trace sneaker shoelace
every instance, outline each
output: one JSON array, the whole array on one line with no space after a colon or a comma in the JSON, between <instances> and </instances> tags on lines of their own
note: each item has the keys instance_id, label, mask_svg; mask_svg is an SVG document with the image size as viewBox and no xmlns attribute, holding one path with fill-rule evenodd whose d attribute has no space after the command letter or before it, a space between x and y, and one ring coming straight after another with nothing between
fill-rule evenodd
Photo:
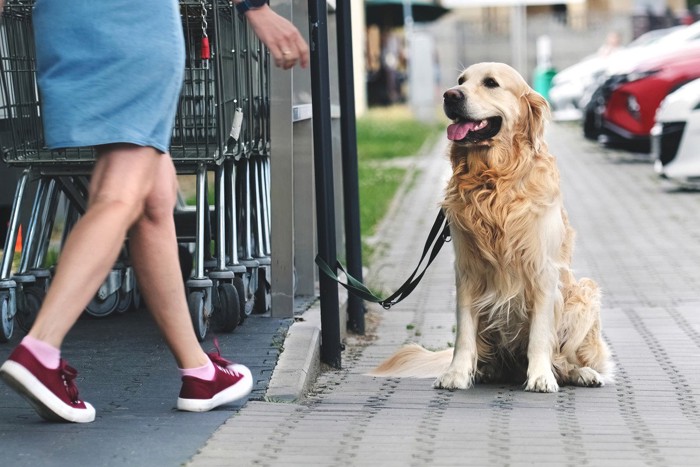
<instances>
[{"instance_id":1,"label":"sneaker shoelace","mask_svg":"<svg viewBox=\"0 0 700 467\"><path fill-rule=\"evenodd\" d=\"M61 359L60 361L59 372L64 384L67 393L70 400L75 404L80 403L79 396L79 392L74 380L76 379L78 373L76 369L67 364L65 360Z\"/></svg>"},{"instance_id":2,"label":"sneaker shoelace","mask_svg":"<svg viewBox=\"0 0 700 467\"><path fill-rule=\"evenodd\" d=\"M240 373L237 372L228 366L235 364L234 363L222 357L217 337L214 340L215 351L210 352L207 354L211 361L218 366L219 366L221 370L228 374L237 378L241 377Z\"/></svg>"}]
</instances>

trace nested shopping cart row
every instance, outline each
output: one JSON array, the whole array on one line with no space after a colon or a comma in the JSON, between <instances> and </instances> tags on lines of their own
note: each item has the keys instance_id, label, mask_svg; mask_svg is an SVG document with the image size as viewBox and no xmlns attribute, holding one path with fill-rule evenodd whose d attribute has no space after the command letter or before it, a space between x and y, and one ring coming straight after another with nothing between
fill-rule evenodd
<instances>
[{"instance_id":1,"label":"nested shopping cart row","mask_svg":"<svg viewBox=\"0 0 700 467\"><path fill-rule=\"evenodd\" d=\"M179 1L186 43L185 77L174 128L170 152L179 175L194 177L194 205L182 196L175 213L188 304L197 335L202 340L211 326L231 332L253 312L268 312L270 304L270 144L269 53L228 0L191 1ZM74 148L56 151L45 149L41 121L41 96L36 83L34 41L31 20L33 1L7 0L0 32L0 142L5 163L23 169L16 188L0 269L0 309L2 324L1 340L9 340L16 326L29 330L51 282L56 253L59 259L62 243L87 206L89 178L95 158L92 148ZM119 258L85 311L91 316L102 317L140 307L142 287L137 284L131 263L127 238ZM22 237L21 252L14 250L21 231Z\"/></svg>"}]
</instances>

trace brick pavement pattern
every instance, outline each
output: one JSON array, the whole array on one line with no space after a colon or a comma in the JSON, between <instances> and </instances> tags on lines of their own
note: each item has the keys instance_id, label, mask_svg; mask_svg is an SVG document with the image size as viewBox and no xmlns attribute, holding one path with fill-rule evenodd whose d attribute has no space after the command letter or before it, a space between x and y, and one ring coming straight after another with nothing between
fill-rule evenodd
<instances>
[{"instance_id":1,"label":"brick pavement pattern","mask_svg":"<svg viewBox=\"0 0 700 467\"><path fill-rule=\"evenodd\" d=\"M438 466L491 465L616 466L625 465L658 466L696 465L700 449L700 266L700 193L670 189L655 177L649 163L601 149L581 138L579 127L552 123L547 134L551 152L558 157L565 200L572 224L578 233L574 264L578 276L592 276L604 290L602 317L605 334L618 368L616 383L602 388L563 387L557 394L526 393L520 386L480 385L465 391L434 391L431 380L382 379L362 375L405 342L418 342L429 348L445 348L453 339L455 299L451 249L442 252L412 296L390 311L380 311L375 338L350 338L341 370L324 371L307 398L296 403L252 402L226 422L191 461L190 466L236 465L288 466ZM384 226L387 252L369 275L392 290L412 271L434 216L449 169L443 141L431 153L418 158L418 180Z\"/></svg>"}]
</instances>

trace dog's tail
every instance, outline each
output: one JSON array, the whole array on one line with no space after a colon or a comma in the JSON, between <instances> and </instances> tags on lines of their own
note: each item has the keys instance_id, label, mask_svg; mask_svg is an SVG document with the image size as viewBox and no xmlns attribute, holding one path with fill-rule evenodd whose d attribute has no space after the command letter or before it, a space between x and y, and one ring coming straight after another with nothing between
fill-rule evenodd
<instances>
[{"instance_id":1,"label":"dog's tail","mask_svg":"<svg viewBox=\"0 0 700 467\"><path fill-rule=\"evenodd\" d=\"M417 344L409 344L400 349L374 369L367 374L371 376L396 377L427 378L435 378L446 371L452 359L453 353L452 348L434 352L426 349Z\"/></svg>"}]
</instances>

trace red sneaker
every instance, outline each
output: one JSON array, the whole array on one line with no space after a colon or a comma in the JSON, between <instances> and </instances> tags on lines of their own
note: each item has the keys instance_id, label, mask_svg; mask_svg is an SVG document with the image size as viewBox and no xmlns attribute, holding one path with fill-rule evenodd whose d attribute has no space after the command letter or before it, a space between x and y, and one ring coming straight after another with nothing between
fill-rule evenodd
<instances>
[{"instance_id":1,"label":"red sneaker","mask_svg":"<svg viewBox=\"0 0 700 467\"><path fill-rule=\"evenodd\" d=\"M183 382L177 402L177 409L184 411L200 412L209 411L216 407L244 398L251 392L253 385L253 377L249 369L243 365L230 362L221 357L217 345L217 352L207 354L216 369L214 379L210 381L188 376L181 377Z\"/></svg>"},{"instance_id":2,"label":"red sneaker","mask_svg":"<svg viewBox=\"0 0 700 467\"><path fill-rule=\"evenodd\" d=\"M36 359L32 353L20 344L12 353L8 359L0 368L0 377L13 389L27 400L41 417L50 421L83 423L92 422L95 417L95 411L92 405L79 399L78 389L74 381L77 371L61 359L59 367L55 369L46 368Z\"/></svg>"}]
</instances>

